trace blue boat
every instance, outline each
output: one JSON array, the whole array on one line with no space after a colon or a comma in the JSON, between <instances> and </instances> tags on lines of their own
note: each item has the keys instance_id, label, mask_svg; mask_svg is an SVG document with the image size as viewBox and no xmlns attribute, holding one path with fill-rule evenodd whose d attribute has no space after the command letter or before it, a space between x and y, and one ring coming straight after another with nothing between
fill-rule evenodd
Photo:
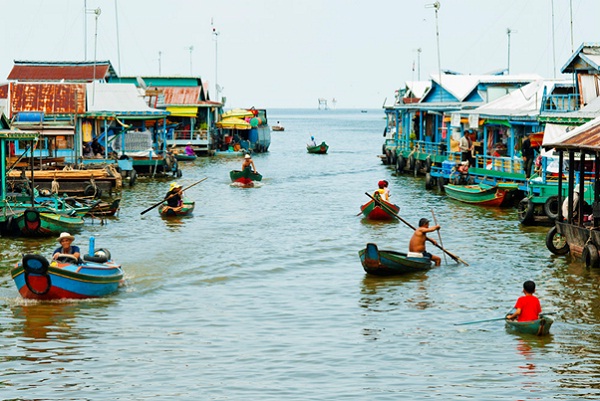
<instances>
[{"instance_id":1,"label":"blue boat","mask_svg":"<svg viewBox=\"0 0 600 401\"><path fill-rule=\"evenodd\" d=\"M60 255L57 260L50 262L43 256L34 254L25 254L22 259L11 271L11 275L20 294L24 299L45 300L76 299L93 298L105 296L115 292L122 281L124 273L120 265L111 260L111 256L108 250L100 248L94 250L93 254L84 255L82 260L69 255ZM93 248L93 236L90 241Z\"/></svg>"}]
</instances>

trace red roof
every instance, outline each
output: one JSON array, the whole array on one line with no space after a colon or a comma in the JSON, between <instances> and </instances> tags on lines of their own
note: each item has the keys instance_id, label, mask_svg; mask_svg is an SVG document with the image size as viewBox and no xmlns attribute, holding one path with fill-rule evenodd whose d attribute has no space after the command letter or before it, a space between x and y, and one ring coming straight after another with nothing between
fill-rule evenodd
<instances>
[{"instance_id":1,"label":"red roof","mask_svg":"<svg viewBox=\"0 0 600 401\"><path fill-rule=\"evenodd\" d=\"M163 93L164 97L164 105L197 105L200 101L200 87L163 87L159 89L161 89Z\"/></svg>"},{"instance_id":2,"label":"red roof","mask_svg":"<svg viewBox=\"0 0 600 401\"><path fill-rule=\"evenodd\" d=\"M85 112L86 85L83 83L10 83L10 101L11 115L21 112L35 111L47 114L72 114L76 113L80 114Z\"/></svg>"},{"instance_id":3,"label":"red roof","mask_svg":"<svg viewBox=\"0 0 600 401\"><path fill-rule=\"evenodd\" d=\"M95 63L36 63L16 62L7 79L18 81L60 81L91 82L94 80L100 80L105 79L112 74L110 63L103 62L94 64Z\"/></svg>"}]
</instances>

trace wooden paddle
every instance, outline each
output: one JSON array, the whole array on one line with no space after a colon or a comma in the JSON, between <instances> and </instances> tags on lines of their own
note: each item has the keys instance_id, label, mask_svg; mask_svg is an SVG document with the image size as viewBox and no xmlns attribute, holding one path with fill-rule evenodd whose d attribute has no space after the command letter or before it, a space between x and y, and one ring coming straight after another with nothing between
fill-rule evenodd
<instances>
[{"instance_id":1,"label":"wooden paddle","mask_svg":"<svg viewBox=\"0 0 600 401\"><path fill-rule=\"evenodd\" d=\"M404 223L416 232L416 228L409 223L398 215L392 210L384 204L369 194L369 193L365 192L366 195L377 203L383 209L390 214L394 216ZM462 263L468 267L468 263L467 263L457 256L448 251L426 236L426 240L430 242L435 246L447 254L453 259L458 262Z\"/></svg>"},{"instance_id":2,"label":"wooden paddle","mask_svg":"<svg viewBox=\"0 0 600 401\"><path fill-rule=\"evenodd\" d=\"M506 316L503 317L488 319L474 321L458 323L454 323L454 325L465 325L481 323L495 321L505 320ZM555 312L549 312L545 313L543 312L539 315L553 315L557 313Z\"/></svg>"},{"instance_id":3,"label":"wooden paddle","mask_svg":"<svg viewBox=\"0 0 600 401\"><path fill-rule=\"evenodd\" d=\"M437 230L437 232L439 240L440 245L443 247L443 244L440 230ZM436 217L432 208L430 208L434 222L435 225L438 225ZM444 254L444 259L446 266L447 264L447 260L445 252Z\"/></svg>"},{"instance_id":4,"label":"wooden paddle","mask_svg":"<svg viewBox=\"0 0 600 401\"><path fill-rule=\"evenodd\" d=\"M176 194L173 194L166 197L162 200L151 206L140 213L142 215L155 208ZM184 191L206 180L209 177L206 177L185 188L181 190Z\"/></svg>"}]
</instances>

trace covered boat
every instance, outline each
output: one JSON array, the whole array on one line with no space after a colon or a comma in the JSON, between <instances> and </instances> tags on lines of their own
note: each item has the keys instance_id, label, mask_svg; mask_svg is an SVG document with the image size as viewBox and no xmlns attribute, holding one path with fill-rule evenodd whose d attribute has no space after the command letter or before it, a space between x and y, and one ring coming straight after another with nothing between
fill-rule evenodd
<instances>
[{"instance_id":1,"label":"covered boat","mask_svg":"<svg viewBox=\"0 0 600 401\"><path fill-rule=\"evenodd\" d=\"M378 201L371 200L365 204L361 206L361 210L363 214L367 219L374 220L390 220L394 219L394 214L398 214L400 209L398 206L383 200L376 200Z\"/></svg>"},{"instance_id":2,"label":"covered boat","mask_svg":"<svg viewBox=\"0 0 600 401\"><path fill-rule=\"evenodd\" d=\"M258 173L253 172L251 168L246 168L243 170L234 170L230 171L230 177L232 182L236 182L245 185L252 185L256 181L262 181L262 175Z\"/></svg>"},{"instance_id":3,"label":"covered boat","mask_svg":"<svg viewBox=\"0 0 600 401\"><path fill-rule=\"evenodd\" d=\"M96 249L93 255L84 255L82 260L69 255L60 255L58 259L51 262L41 255L29 254L24 255L21 261L11 271L11 275L22 298L40 300L79 299L101 297L115 292L118 288L123 279L123 272L121 266L112 261L108 249Z\"/></svg>"},{"instance_id":4,"label":"covered boat","mask_svg":"<svg viewBox=\"0 0 600 401\"><path fill-rule=\"evenodd\" d=\"M482 184L466 185L460 185L448 184L444 186L445 191L448 197L465 203L469 203L484 206L501 206L505 201L507 193L517 189L517 185L510 183L500 183L494 186L481 183Z\"/></svg>"},{"instance_id":5,"label":"covered boat","mask_svg":"<svg viewBox=\"0 0 600 401\"><path fill-rule=\"evenodd\" d=\"M323 142L319 145L315 146L311 146L307 145L307 151L308 153L317 154L326 154L328 150L329 146L324 142Z\"/></svg>"},{"instance_id":6,"label":"covered boat","mask_svg":"<svg viewBox=\"0 0 600 401\"><path fill-rule=\"evenodd\" d=\"M541 336L548 335L554 320L549 316L542 313L539 315L539 319L531 321L525 321L521 322L514 320L505 319L507 329L521 333L534 335Z\"/></svg>"},{"instance_id":7,"label":"covered boat","mask_svg":"<svg viewBox=\"0 0 600 401\"><path fill-rule=\"evenodd\" d=\"M192 214L195 206L195 201L185 198L184 197L183 202L181 209L175 209L168 207L166 202L161 205L158 210L160 215L164 217L181 216L186 216Z\"/></svg>"},{"instance_id":8,"label":"covered boat","mask_svg":"<svg viewBox=\"0 0 600 401\"><path fill-rule=\"evenodd\" d=\"M403 274L426 271L432 268L432 262L430 258L424 257L420 254L404 253L386 250L378 250L377 244L371 243L367 243L366 248L359 251L359 255L364 271L369 274L383 276L396 275Z\"/></svg>"}]
</instances>

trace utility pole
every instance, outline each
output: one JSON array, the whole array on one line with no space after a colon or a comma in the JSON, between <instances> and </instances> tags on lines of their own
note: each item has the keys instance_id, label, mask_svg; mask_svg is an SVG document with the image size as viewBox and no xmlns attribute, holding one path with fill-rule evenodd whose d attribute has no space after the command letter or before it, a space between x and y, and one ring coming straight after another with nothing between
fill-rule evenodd
<instances>
[{"instance_id":1,"label":"utility pole","mask_svg":"<svg viewBox=\"0 0 600 401\"><path fill-rule=\"evenodd\" d=\"M212 18L211 19L212 33L214 38L215 44L215 91L216 97L215 101L219 101L220 92L220 88L218 82L218 39L219 33L214 26Z\"/></svg>"},{"instance_id":2,"label":"utility pole","mask_svg":"<svg viewBox=\"0 0 600 401\"><path fill-rule=\"evenodd\" d=\"M516 33L517 31L507 28L506 32L507 34L508 44L507 53L508 51L507 58L507 74L510 75L510 47L511 41L510 43L512 33Z\"/></svg>"},{"instance_id":3,"label":"utility pole","mask_svg":"<svg viewBox=\"0 0 600 401\"><path fill-rule=\"evenodd\" d=\"M161 69L161 63L162 51L159 51L158 54L158 64L159 76L163 75L162 74Z\"/></svg>"},{"instance_id":4,"label":"utility pole","mask_svg":"<svg viewBox=\"0 0 600 401\"><path fill-rule=\"evenodd\" d=\"M440 1L436 1L432 4L429 4L424 7L429 8L435 8L436 32L437 49L438 67L439 78L440 92L440 101L443 101L442 78L441 66L440 51L440 45L438 16L438 12L441 7Z\"/></svg>"}]
</instances>

